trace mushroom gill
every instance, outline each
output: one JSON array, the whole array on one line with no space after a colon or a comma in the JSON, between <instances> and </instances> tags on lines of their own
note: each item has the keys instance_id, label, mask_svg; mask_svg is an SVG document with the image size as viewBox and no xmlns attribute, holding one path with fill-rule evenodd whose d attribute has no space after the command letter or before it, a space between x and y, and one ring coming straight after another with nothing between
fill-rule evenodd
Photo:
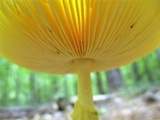
<instances>
[{"instance_id":1,"label":"mushroom gill","mask_svg":"<svg viewBox=\"0 0 160 120\"><path fill-rule=\"evenodd\" d=\"M98 116L93 104L90 77L90 72L112 69L131 62L147 54L156 48L160 43L160 0L0 0L0 55L21 66L34 70L57 74L74 73L78 73L78 100L75 106L75 110L72 116L73 120L98 120Z\"/></svg>"}]
</instances>

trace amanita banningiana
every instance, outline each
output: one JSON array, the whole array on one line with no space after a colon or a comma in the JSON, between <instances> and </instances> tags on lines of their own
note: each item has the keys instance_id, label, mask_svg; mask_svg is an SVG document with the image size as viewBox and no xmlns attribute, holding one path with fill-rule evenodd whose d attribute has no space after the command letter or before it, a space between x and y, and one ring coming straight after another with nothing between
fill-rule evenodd
<instances>
[{"instance_id":1,"label":"amanita banningiana","mask_svg":"<svg viewBox=\"0 0 160 120\"><path fill-rule=\"evenodd\" d=\"M19 65L33 70L56 74L74 73L78 74L78 99L73 114L71 115L73 120L98 120L98 115L93 103L91 86L90 73L92 72L112 69L131 62L147 54L156 48L160 43L160 0L0 0L0 55Z\"/></svg>"}]
</instances>

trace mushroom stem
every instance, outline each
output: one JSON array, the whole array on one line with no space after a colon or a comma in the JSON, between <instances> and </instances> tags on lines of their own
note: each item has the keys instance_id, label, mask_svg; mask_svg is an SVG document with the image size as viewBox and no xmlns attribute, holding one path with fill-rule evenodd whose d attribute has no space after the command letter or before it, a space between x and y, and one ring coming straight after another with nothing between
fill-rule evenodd
<instances>
[{"instance_id":1,"label":"mushroom stem","mask_svg":"<svg viewBox=\"0 0 160 120\"><path fill-rule=\"evenodd\" d=\"M73 120L98 120L98 114L94 107L94 104L92 94L92 89L90 75L90 70L91 60L87 59L79 59L81 60L76 60L75 63L77 67L78 81L78 100L75 105L74 110L74 111L71 116Z\"/></svg>"}]
</instances>

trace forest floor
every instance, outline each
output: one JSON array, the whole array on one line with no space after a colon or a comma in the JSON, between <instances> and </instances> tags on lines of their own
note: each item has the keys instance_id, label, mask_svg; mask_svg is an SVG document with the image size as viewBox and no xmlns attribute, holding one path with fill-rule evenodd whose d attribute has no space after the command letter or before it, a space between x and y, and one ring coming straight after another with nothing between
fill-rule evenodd
<instances>
[{"instance_id":1,"label":"forest floor","mask_svg":"<svg viewBox=\"0 0 160 120\"><path fill-rule=\"evenodd\" d=\"M108 97L105 99L97 99L95 102L95 106L97 109L99 113L99 119L102 120L160 120L160 88L156 88L148 90L142 92L142 91L137 94L136 95L131 97L127 97L124 95L115 93L107 95ZM58 110L58 106L56 105L54 101L52 104L43 105L36 107L31 107L25 108L27 107L7 108L0 108L0 120L71 120L70 115L74 107L70 104L66 104L65 101L62 106L64 110L62 111Z\"/></svg>"}]
</instances>

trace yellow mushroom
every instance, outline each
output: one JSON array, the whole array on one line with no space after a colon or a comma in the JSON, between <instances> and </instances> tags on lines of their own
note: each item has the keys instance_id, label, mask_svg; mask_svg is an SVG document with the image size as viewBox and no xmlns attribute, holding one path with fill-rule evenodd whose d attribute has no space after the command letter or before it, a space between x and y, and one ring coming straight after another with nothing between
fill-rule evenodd
<instances>
[{"instance_id":1,"label":"yellow mushroom","mask_svg":"<svg viewBox=\"0 0 160 120\"><path fill-rule=\"evenodd\" d=\"M112 69L131 62L147 54L156 48L160 43L160 0L0 0L0 53L2 56L19 65L34 70L56 74L77 73L78 75L78 99L73 114L71 115L73 120L98 120L98 115L93 103L91 85L90 76L90 72Z\"/></svg>"}]
</instances>

